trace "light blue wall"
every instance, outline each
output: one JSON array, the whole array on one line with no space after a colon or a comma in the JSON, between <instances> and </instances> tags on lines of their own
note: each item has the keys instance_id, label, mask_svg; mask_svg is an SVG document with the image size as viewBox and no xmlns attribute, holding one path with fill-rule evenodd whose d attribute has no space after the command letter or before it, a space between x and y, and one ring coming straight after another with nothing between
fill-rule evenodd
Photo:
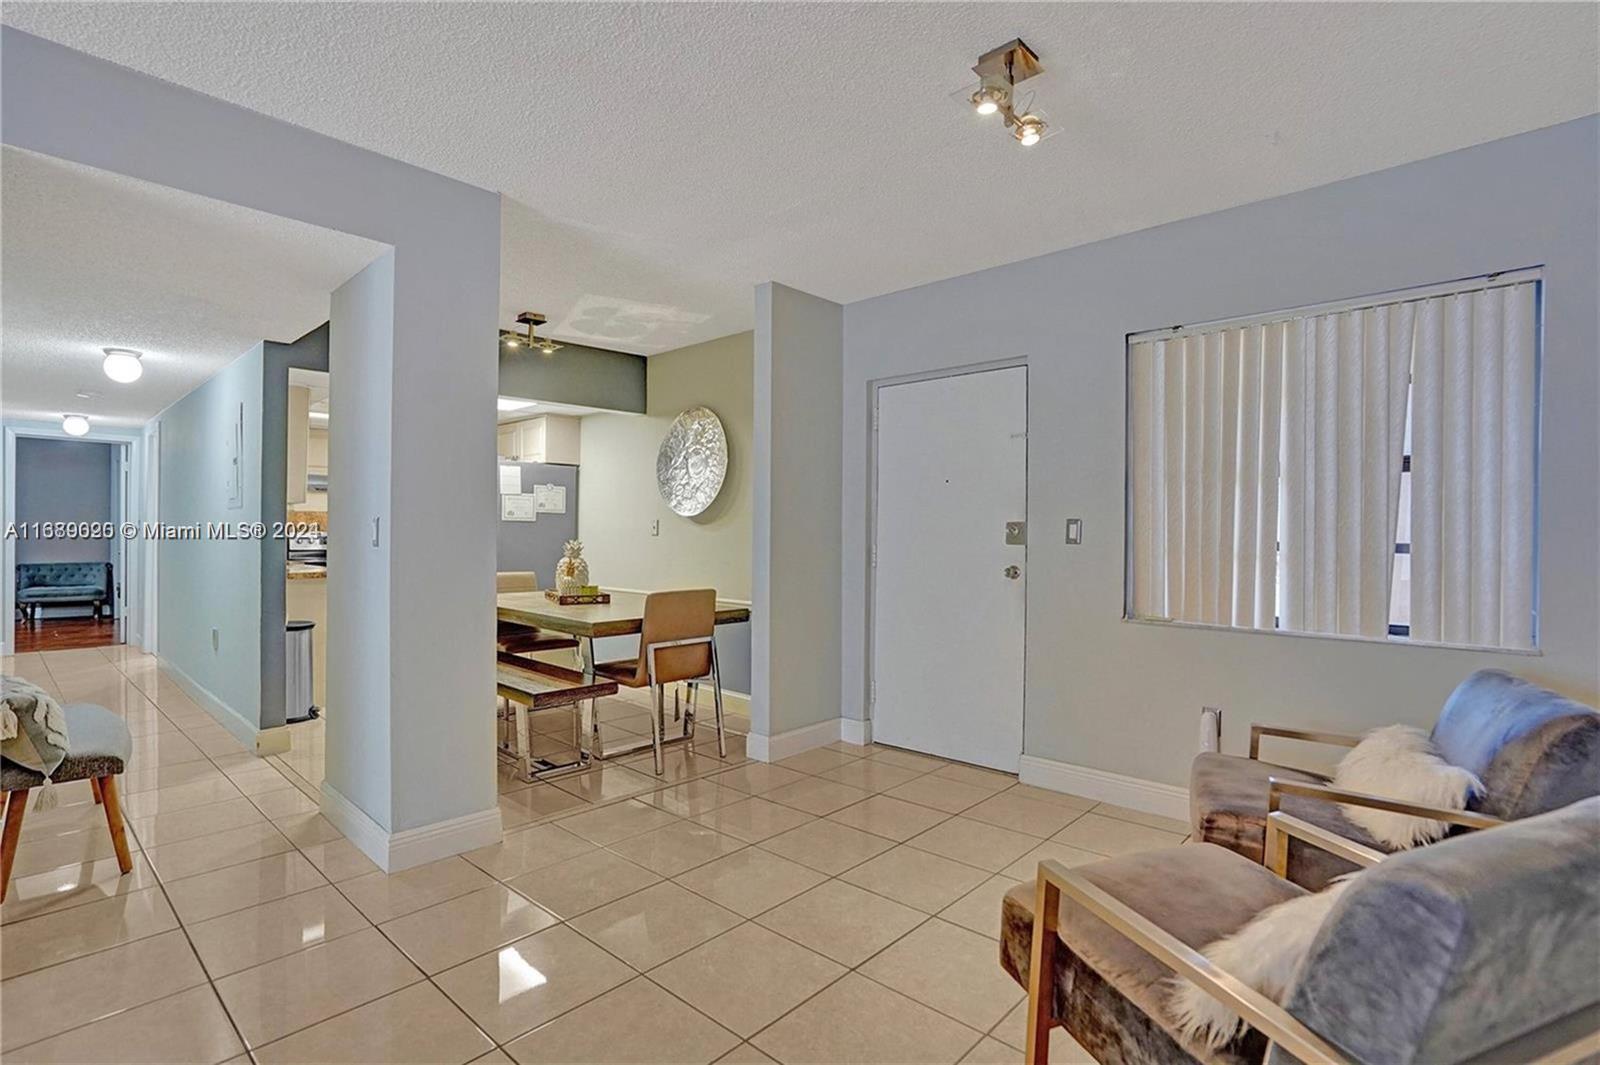
<instances>
[{"instance_id":1,"label":"light blue wall","mask_svg":"<svg viewBox=\"0 0 1600 1065\"><path fill-rule=\"evenodd\" d=\"M1600 507L1597 328L1597 233L1600 227L1600 119L1589 117L1411 164L849 305L844 316L843 708L848 717L863 716L868 586L870 384L876 379L1023 356L1029 365L1029 423L1025 753L1179 787L1186 783L1202 704L1224 707L1227 750L1242 750L1252 720L1355 731L1388 722L1430 726L1451 689L1474 669L1496 666L1591 702L1599 695L1600 587L1595 578ZM1526 655L1128 623L1124 621L1125 337L1136 331L1293 308L1534 265L1542 268L1544 281L1539 518L1541 654ZM1083 544L1064 545L1067 518L1083 519Z\"/></svg>"},{"instance_id":2,"label":"light blue wall","mask_svg":"<svg viewBox=\"0 0 1600 1065\"><path fill-rule=\"evenodd\" d=\"M396 827L396 782L409 779L396 765L392 651L374 624L391 612L396 584L410 577L393 571L394 529L376 528L369 515L390 513L393 471L389 451L373 452L369 443L387 433L391 397L384 366L393 348L396 255L388 252L332 293L329 341L330 424L338 427L329 433L331 485L328 519L327 656L326 780L386 830ZM367 465L361 477L348 474L364 456ZM434 717L455 725L452 715L440 713Z\"/></svg>"},{"instance_id":3,"label":"light blue wall","mask_svg":"<svg viewBox=\"0 0 1600 1065\"><path fill-rule=\"evenodd\" d=\"M223 723L237 732L261 728L261 540L204 538L161 541L158 550L158 649L161 656L226 710ZM260 482L264 348L257 345L160 415L159 517L164 526L262 521ZM228 439L241 404L244 412L243 485L241 508L228 508Z\"/></svg>"}]
</instances>

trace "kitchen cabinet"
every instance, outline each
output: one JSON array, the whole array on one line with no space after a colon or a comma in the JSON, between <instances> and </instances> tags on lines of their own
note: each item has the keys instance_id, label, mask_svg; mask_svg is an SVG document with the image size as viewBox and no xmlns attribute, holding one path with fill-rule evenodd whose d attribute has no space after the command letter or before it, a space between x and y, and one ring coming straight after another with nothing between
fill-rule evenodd
<instances>
[{"instance_id":1,"label":"kitchen cabinet","mask_svg":"<svg viewBox=\"0 0 1600 1065\"><path fill-rule=\"evenodd\" d=\"M306 451L306 467L309 472L327 476L329 459L328 460L329 444L327 429L311 428L308 435Z\"/></svg>"},{"instance_id":2,"label":"kitchen cabinet","mask_svg":"<svg viewBox=\"0 0 1600 1065\"><path fill-rule=\"evenodd\" d=\"M286 501L291 504L302 503L306 500L309 433L310 388L298 386L290 386L287 393L286 474Z\"/></svg>"},{"instance_id":3,"label":"kitchen cabinet","mask_svg":"<svg viewBox=\"0 0 1600 1065\"><path fill-rule=\"evenodd\" d=\"M501 425L497 432L497 450L500 458L509 461L580 465L581 419L560 415L546 415Z\"/></svg>"}]
</instances>

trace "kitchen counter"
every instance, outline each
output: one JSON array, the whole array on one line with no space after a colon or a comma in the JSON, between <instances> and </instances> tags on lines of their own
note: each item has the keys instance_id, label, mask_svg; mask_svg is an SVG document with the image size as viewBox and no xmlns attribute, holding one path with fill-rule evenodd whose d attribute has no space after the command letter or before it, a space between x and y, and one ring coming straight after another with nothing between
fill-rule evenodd
<instances>
[{"instance_id":1,"label":"kitchen counter","mask_svg":"<svg viewBox=\"0 0 1600 1065\"><path fill-rule=\"evenodd\" d=\"M310 565L304 563L289 561L286 566L286 579L291 581L302 580L326 580L326 567Z\"/></svg>"}]
</instances>

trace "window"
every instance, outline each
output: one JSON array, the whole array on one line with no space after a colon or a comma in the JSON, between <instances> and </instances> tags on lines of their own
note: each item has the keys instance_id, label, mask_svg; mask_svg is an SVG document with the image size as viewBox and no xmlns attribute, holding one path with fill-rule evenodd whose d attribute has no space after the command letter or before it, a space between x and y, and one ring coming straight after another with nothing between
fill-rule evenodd
<instances>
[{"instance_id":1,"label":"window","mask_svg":"<svg viewBox=\"0 0 1600 1065\"><path fill-rule=\"evenodd\" d=\"M1135 618L1256 629L1520 649L1535 645L1538 277L1524 271L1350 304L1130 337L1128 351L1128 616Z\"/></svg>"}]
</instances>

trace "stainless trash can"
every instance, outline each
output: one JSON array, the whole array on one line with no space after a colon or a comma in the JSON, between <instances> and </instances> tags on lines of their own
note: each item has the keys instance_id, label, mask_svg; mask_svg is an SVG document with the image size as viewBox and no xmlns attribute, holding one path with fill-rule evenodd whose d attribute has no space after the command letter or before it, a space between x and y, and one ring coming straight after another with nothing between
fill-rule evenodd
<instances>
[{"instance_id":1,"label":"stainless trash can","mask_svg":"<svg viewBox=\"0 0 1600 1065\"><path fill-rule=\"evenodd\" d=\"M318 717L321 710L314 704L313 683L313 648L312 633L314 622L306 620L290 620L286 623L285 676L285 723L298 723Z\"/></svg>"}]
</instances>

